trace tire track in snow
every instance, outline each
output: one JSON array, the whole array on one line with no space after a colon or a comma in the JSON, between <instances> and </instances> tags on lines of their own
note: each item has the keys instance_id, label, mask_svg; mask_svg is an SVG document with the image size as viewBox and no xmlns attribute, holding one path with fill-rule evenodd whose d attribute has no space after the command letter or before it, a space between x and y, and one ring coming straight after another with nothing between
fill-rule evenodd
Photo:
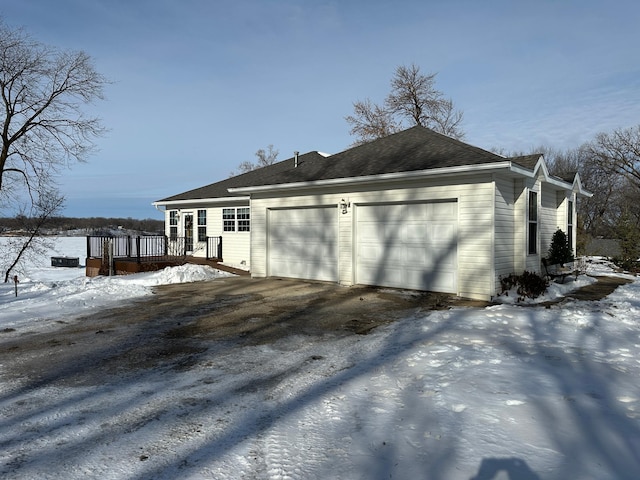
<instances>
[{"instance_id":1,"label":"tire track in snow","mask_svg":"<svg viewBox=\"0 0 640 480\"><path fill-rule=\"evenodd\" d=\"M333 444L333 433L342 421L339 404L344 397L333 395L327 397L323 397L297 414L280 420L266 434L264 440L264 452L269 480L293 480L313 478L319 478L320 472L332 472L331 468L332 464L340 463L340 457L346 457L345 446Z\"/></svg>"}]
</instances>

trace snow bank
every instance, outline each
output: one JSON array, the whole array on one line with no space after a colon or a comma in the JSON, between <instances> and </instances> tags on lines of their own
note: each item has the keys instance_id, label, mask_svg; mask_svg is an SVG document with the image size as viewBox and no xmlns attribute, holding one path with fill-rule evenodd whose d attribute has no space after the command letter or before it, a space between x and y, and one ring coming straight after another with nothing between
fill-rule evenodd
<instances>
[{"instance_id":1,"label":"snow bank","mask_svg":"<svg viewBox=\"0 0 640 480\"><path fill-rule=\"evenodd\" d=\"M40 258L36 262L26 266L24 272L19 276L18 295L16 296L14 283L0 284L0 329L17 328L25 324L40 325L50 323L54 319L67 318L79 315L94 307L116 306L126 301L151 294L154 286L160 285L208 280L231 275L206 266L188 264L176 267L168 267L161 271L122 276L89 278L85 276L85 268L50 267L50 256L72 256L84 259L86 243L84 238L70 237L57 238L51 255Z\"/></svg>"}]
</instances>

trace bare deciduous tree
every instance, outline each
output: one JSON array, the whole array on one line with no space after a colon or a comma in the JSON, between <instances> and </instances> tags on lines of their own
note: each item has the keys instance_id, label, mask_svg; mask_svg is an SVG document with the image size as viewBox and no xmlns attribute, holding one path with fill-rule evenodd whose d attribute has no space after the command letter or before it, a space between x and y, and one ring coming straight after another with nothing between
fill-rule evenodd
<instances>
[{"instance_id":1,"label":"bare deciduous tree","mask_svg":"<svg viewBox=\"0 0 640 480\"><path fill-rule=\"evenodd\" d=\"M26 239L13 242L16 249L4 253L2 260L6 265L5 280L27 255L41 252L44 239L40 236L41 228L50 217L57 214L62 207L63 199L55 187L55 175L60 168L76 161L84 161L94 145L92 140L104 131L98 118L85 116L82 109L95 100L102 99L106 79L95 70L89 56L83 52L63 51L35 41L21 29L11 29L0 21L0 210L11 210L25 220ZM26 208L18 199L28 198Z\"/></svg>"},{"instance_id":2,"label":"bare deciduous tree","mask_svg":"<svg viewBox=\"0 0 640 480\"><path fill-rule=\"evenodd\" d=\"M632 128L615 130L611 133L601 133L597 135L595 140L587 145L588 150L592 157L603 169L612 173L621 175L625 177L640 189L640 125Z\"/></svg>"},{"instance_id":3,"label":"bare deciduous tree","mask_svg":"<svg viewBox=\"0 0 640 480\"><path fill-rule=\"evenodd\" d=\"M14 182L21 183L30 194L47 185L58 168L74 161L84 161L93 146L92 140L104 131L99 119L83 115L83 107L97 99L103 99L103 89L107 82L103 76L96 72L89 56L83 52L62 51L42 44L34 40L22 30L12 29L0 22L0 140L0 191L8 187L8 183Z\"/></svg>"},{"instance_id":4,"label":"bare deciduous tree","mask_svg":"<svg viewBox=\"0 0 640 480\"><path fill-rule=\"evenodd\" d=\"M248 172L260 168L271 165L276 162L279 151L274 149L274 145L268 145L266 150L261 148L254 153L257 158L256 162L244 161L239 164L237 172L232 172L231 175L232 176Z\"/></svg>"},{"instance_id":5,"label":"bare deciduous tree","mask_svg":"<svg viewBox=\"0 0 640 480\"><path fill-rule=\"evenodd\" d=\"M385 99L382 107L368 100L354 102L354 114L344 117L351 127L350 134L357 137L355 144L361 144L396 132L408 126L421 125L455 138L463 138L464 134L460 127L463 116L462 112L455 109L453 101L444 97L443 93L435 88L435 73L427 75L421 73L419 67L413 64L409 66L398 66L391 81L391 90Z\"/></svg>"},{"instance_id":6,"label":"bare deciduous tree","mask_svg":"<svg viewBox=\"0 0 640 480\"><path fill-rule=\"evenodd\" d=\"M12 272L18 268L24 260L46 254L52 246L47 237L42 236L42 230L50 219L59 214L65 199L54 190L40 190L38 197L32 203L30 207L25 207L15 218L20 221L20 229L24 236L12 237L5 246L6 250L0 260L0 264L5 271L4 282L8 282Z\"/></svg>"},{"instance_id":7,"label":"bare deciduous tree","mask_svg":"<svg viewBox=\"0 0 640 480\"><path fill-rule=\"evenodd\" d=\"M365 99L367 100L354 102L354 115L347 116L346 119L351 126L350 134L358 138L357 144L365 143L398 132L401 128L396 122L391 112L373 103L370 99Z\"/></svg>"}]
</instances>

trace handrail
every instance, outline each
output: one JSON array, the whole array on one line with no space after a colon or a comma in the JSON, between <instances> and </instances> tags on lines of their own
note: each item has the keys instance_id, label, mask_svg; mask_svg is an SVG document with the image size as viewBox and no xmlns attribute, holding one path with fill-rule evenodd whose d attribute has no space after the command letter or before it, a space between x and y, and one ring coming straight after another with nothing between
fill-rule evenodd
<instances>
[{"instance_id":1,"label":"handrail","mask_svg":"<svg viewBox=\"0 0 640 480\"><path fill-rule=\"evenodd\" d=\"M87 237L87 258L106 258L110 253L113 258L135 258L138 262L168 257L182 257L193 254L197 250L205 249L206 258L222 260L222 237L206 237L206 242L199 242L183 237L168 237L164 235L148 236L123 236L93 235ZM192 250L186 250L189 245Z\"/></svg>"}]
</instances>

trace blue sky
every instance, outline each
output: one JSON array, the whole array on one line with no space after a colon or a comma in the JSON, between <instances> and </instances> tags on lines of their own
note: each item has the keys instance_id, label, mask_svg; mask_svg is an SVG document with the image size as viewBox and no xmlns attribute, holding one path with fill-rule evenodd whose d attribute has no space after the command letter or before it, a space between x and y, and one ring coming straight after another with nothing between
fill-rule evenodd
<instances>
[{"instance_id":1,"label":"blue sky","mask_svg":"<svg viewBox=\"0 0 640 480\"><path fill-rule=\"evenodd\" d=\"M561 149L578 147L599 132L640 124L640 3L635 0L440 1L168 0L0 0L0 15L10 27L24 27L35 39L58 47L86 51L94 60L97 70L113 82L106 90L107 100L92 106L109 130L88 162L61 173L61 190L67 198L65 216L163 217L150 202L226 178L243 160L255 160L254 152L272 143L280 152L279 159L291 158L293 151L341 152L354 142L344 117L352 113L353 101L368 98L380 103L389 90L389 82L397 65L416 63L424 73L437 73L436 85L464 112L465 141L481 148L528 152L540 144Z\"/></svg>"}]
</instances>

